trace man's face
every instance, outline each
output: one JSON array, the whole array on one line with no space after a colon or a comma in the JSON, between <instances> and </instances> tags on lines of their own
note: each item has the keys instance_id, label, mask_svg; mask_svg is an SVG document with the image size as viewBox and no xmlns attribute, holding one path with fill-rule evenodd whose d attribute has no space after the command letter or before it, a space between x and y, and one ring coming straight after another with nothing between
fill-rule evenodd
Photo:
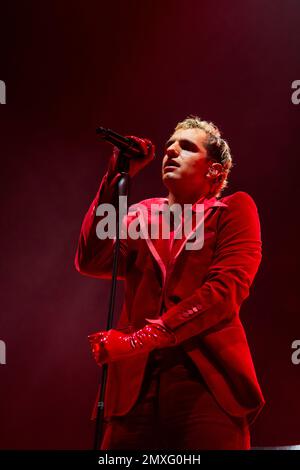
<instances>
[{"instance_id":1,"label":"man's face","mask_svg":"<svg viewBox=\"0 0 300 470\"><path fill-rule=\"evenodd\" d=\"M166 144L165 149L165 153L162 165L162 179L165 186L171 191L173 190L182 192L186 190L189 194L194 191L201 191L206 182L205 176L209 167L207 153L204 144L206 137L205 130L197 129L178 129L171 137Z\"/></svg>"}]
</instances>

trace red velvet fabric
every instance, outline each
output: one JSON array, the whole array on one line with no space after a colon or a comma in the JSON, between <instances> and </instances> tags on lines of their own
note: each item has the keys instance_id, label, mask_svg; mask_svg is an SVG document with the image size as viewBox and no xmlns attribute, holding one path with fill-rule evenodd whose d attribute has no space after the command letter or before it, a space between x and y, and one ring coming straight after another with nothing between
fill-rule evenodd
<instances>
[{"instance_id":1,"label":"red velvet fabric","mask_svg":"<svg viewBox=\"0 0 300 470\"><path fill-rule=\"evenodd\" d=\"M175 347L151 353L146 369L145 375L138 400L128 414L121 416L114 416L106 421L100 450L229 450L250 450L250 434L246 418L234 418L224 412L208 389L198 370L182 347Z\"/></svg>"},{"instance_id":2,"label":"red velvet fabric","mask_svg":"<svg viewBox=\"0 0 300 470\"><path fill-rule=\"evenodd\" d=\"M169 240L140 239L134 240L130 238L121 241L119 279L125 280L125 300L117 328L125 332L135 331L161 316L165 324L175 332L179 342L199 370L208 388L222 408L233 417L246 417L249 423L253 422L265 402L255 372L244 329L239 318L240 306L249 294L249 290L261 261L261 241L259 216L253 199L246 192L237 192L219 200L215 198L200 200L204 205L204 246L199 250L185 250L186 238L174 240L171 250ZM81 274L108 280L111 276L114 239L100 240L96 234L96 226L100 219L96 214L96 208L100 203L113 201L118 175L113 177L107 173L102 180L100 187L83 221L75 261L76 268ZM114 362L109 366L105 402L105 416L122 416L129 412L137 401L142 383L149 354L142 355ZM150 213L151 203L159 204L161 209L168 202L164 197L140 201L124 220L124 226L139 217L141 227L150 222L159 226L162 222L162 215ZM197 213L193 211L193 229L195 228L194 219Z\"/></svg>"}]
</instances>

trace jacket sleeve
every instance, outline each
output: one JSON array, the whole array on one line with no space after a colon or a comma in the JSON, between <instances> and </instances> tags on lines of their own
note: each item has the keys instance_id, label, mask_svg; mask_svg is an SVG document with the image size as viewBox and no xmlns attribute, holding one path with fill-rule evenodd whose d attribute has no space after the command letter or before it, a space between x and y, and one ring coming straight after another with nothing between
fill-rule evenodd
<instances>
[{"instance_id":1,"label":"jacket sleeve","mask_svg":"<svg viewBox=\"0 0 300 470\"><path fill-rule=\"evenodd\" d=\"M96 231L97 225L104 216L96 216L97 207L102 203L112 203L115 207L116 199L117 183L120 177L120 173L115 172L109 167L108 171L103 177L97 193L84 218L81 228L75 258L75 268L82 274L99 278L111 278L112 270L113 255L115 243L115 238L108 238L102 239L98 238ZM125 239L120 239L120 252L118 270L118 278L123 280L125 267L125 261L127 250L127 244ZM112 163L109 165L112 167Z\"/></svg>"},{"instance_id":2,"label":"jacket sleeve","mask_svg":"<svg viewBox=\"0 0 300 470\"><path fill-rule=\"evenodd\" d=\"M259 266L261 259L261 238L259 217L256 206L252 198L246 192L236 192L228 201L228 206L220 214L215 254L202 286L195 290L193 294L168 310L161 317L162 322L175 333L179 343L192 337L206 332L210 328L218 326L223 322L228 322L239 312L239 308L243 301L249 294L249 290Z\"/></svg>"}]
</instances>

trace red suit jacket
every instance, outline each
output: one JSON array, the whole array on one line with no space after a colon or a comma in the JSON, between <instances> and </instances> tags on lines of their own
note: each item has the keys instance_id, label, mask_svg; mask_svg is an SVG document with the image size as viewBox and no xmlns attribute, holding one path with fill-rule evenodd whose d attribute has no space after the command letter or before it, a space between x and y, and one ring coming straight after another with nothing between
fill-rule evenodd
<instances>
[{"instance_id":1,"label":"red suit jacket","mask_svg":"<svg viewBox=\"0 0 300 470\"><path fill-rule=\"evenodd\" d=\"M185 250L188 236L175 240L169 255L169 240L144 238L121 240L121 252L118 278L125 280L125 302L116 328L129 333L139 329L147 324L147 320L161 317L165 324L174 331L180 344L194 362L217 401L226 412L237 417L246 417L252 424L265 402L255 372L244 329L239 318L240 306L247 296L261 260L261 248L260 225L256 206L252 198L245 192L237 192L221 199L211 198L200 201L204 204L204 246L198 250ZM116 178L112 180L106 173L82 224L75 261L76 269L82 274L103 279L111 278L113 248L115 241L111 239L101 240L97 237L96 227L101 218L95 215L99 203L111 202L116 188ZM126 414L136 402L149 355L145 353L133 357L114 362L109 365L105 402L105 417ZM167 203L167 198L156 198L143 201L132 207L136 209L123 219L126 225L138 217L142 228L150 219L150 205L154 203L162 206ZM159 211L151 217L152 224L160 224L162 219Z\"/></svg>"}]
</instances>

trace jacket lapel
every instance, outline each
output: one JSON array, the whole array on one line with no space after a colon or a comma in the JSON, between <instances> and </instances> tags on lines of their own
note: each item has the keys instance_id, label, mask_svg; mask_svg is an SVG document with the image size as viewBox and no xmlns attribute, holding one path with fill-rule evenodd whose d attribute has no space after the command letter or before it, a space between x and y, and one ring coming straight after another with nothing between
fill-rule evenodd
<instances>
[{"instance_id":1,"label":"jacket lapel","mask_svg":"<svg viewBox=\"0 0 300 470\"><path fill-rule=\"evenodd\" d=\"M164 216L166 209L168 209L168 198L153 199L148 208L145 204L136 204L134 207L138 214L142 236L143 236L153 257L157 263L162 273L163 283L165 282L166 278L167 267L165 261L169 257L173 267L179 255L190 240L197 235L197 231L203 230L206 218L213 207L226 207L228 206L214 197L209 199L199 199L192 207L192 211L187 215L193 219L189 226L189 230L184 231L182 221L178 224L174 233L174 239L170 253L170 240L161 238L162 228L169 229ZM153 233L158 233L160 237L151 236L151 229ZM152 204L155 205L154 211Z\"/></svg>"},{"instance_id":2,"label":"jacket lapel","mask_svg":"<svg viewBox=\"0 0 300 470\"><path fill-rule=\"evenodd\" d=\"M155 209L148 207L142 204L138 205L140 228L141 226L141 231L151 253L153 257L157 263L162 273L163 284L166 278L166 266L163 260L164 258L162 250L166 250L169 240L164 240L159 237L151 237L151 230L153 230L153 233L159 233L161 225L161 213L167 203L166 197L164 200L159 199L160 203L154 200L153 204L158 205Z\"/></svg>"},{"instance_id":3,"label":"jacket lapel","mask_svg":"<svg viewBox=\"0 0 300 470\"><path fill-rule=\"evenodd\" d=\"M214 207L219 207L228 206L214 197L209 199L200 200L192 206L192 211L189 211L184 221L185 225L187 220L189 221L188 230L184 230L184 226L181 222L176 231L174 236L174 240L171 253L171 259L175 262L179 255L186 246L188 241L193 247L188 249L201 249L204 241L204 233L205 221L210 211ZM180 237L176 239L176 233ZM195 237L196 241L192 241Z\"/></svg>"}]
</instances>

